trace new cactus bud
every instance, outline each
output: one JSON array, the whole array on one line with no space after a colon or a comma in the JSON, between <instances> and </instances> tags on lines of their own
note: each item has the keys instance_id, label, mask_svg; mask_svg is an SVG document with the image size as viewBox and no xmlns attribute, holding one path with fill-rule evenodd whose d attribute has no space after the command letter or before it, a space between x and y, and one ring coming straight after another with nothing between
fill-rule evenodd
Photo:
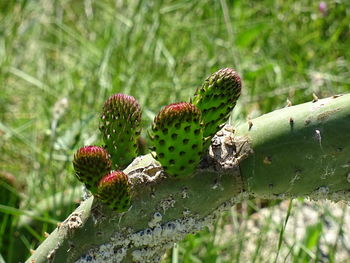
<instances>
[{"instance_id":1,"label":"new cactus bud","mask_svg":"<svg viewBox=\"0 0 350 263\"><path fill-rule=\"evenodd\" d=\"M109 156L108 152L104 149L98 146L86 146L79 149L74 156L73 164L75 172L75 174L79 181L83 182L86 186L92 193L96 193L97 186L102 177L112 169L112 163Z\"/></svg>"},{"instance_id":2,"label":"new cactus bud","mask_svg":"<svg viewBox=\"0 0 350 263\"><path fill-rule=\"evenodd\" d=\"M101 118L100 130L103 135L103 139L110 154L115 167L125 168L137 155L138 151L137 141L141 131L141 117L142 113L141 108L137 101L134 97L123 94L114 94L105 102Z\"/></svg>"},{"instance_id":3,"label":"new cactus bud","mask_svg":"<svg viewBox=\"0 0 350 263\"><path fill-rule=\"evenodd\" d=\"M167 174L177 177L189 175L194 171L200 160L203 147L203 126L201 122L201 111L191 103L181 102L179 103L175 103L164 107L155 118L152 126L151 139L153 143L153 147L156 153L155 158L160 162Z\"/></svg>"},{"instance_id":4,"label":"new cactus bud","mask_svg":"<svg viewBox=\"0 0 350 263\"><path fill-rule=\"evenodd\" d=\"M112 171L103 177L100 181L98 185L98 189L97 196L100 200L117 212L124 212L128 210L131 205L131 201L130 184L127 176L121 171Z\"/></svg>"},{"instance_id":5,"label":"new cactus bud","mask_svg":"<svg viewBox=\"0 0 350 263\"><path fill-rule=\"evenodd\" d=\"M197 89L191 102L201 110L204 126L204 130L205 148L209 147L210 140L220 128L228 119L232 110L236 104L241 92L241 80L239 75L231 68L226 68L218 71L207 78L202 87Z\"/></svg>"}]
</instances>

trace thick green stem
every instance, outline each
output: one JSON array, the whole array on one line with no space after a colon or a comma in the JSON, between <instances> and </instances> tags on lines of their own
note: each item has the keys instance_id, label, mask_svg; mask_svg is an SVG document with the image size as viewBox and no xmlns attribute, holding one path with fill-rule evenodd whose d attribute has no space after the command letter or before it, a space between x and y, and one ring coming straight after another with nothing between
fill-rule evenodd
<instances>
[{"instance_id":1,"label":"thick green stem","mask_svg":"<svg viewBox=\"0 0 350 263\"><path fill-rule=\"evenodd\" d=\"M227 126L213 138L209 154L202 162L194 176L178 179L165 177L159 164L149 155L137 158L124 172L130 176L133 187L133 207L124 214L117 214L92 198L85 201L47 238L27 262L158 262L166 249L182 239L189 233L198 231L212 222L222 210L249 196L258 196L270 198L283 198L301 196L309 196L315 199L349 200L350 182L350 94L282 109L260 117L238 127L234 134Z\"/></svg>"},{"instance_id":2,"label":"thick green stem","mask_svg":"<svg viewBox=\"0 0 350 263\"><path fill-rule=\"evenodd\" d=\"M350 94L341 96L337 96L278 110L255 119L239 127L237 131L237 135L246 137L250 143L253 153L240 165L241 173L247 186L246 190L255 195L266 198L308 196L326 193L330 194L349 190L350 186Z\"/></svg>"}]
</instances>

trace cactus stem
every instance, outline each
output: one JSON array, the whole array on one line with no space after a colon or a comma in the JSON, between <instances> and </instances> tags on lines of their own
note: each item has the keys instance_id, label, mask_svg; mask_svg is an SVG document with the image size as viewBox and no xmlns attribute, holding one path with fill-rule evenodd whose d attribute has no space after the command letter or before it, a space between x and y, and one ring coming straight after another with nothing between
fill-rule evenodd
<instances>
[{"instance_id":1,"label":"cactus stem","mask_svg":"<svg viewBox=\"0 0 350 263\"><path fill-rule=\"evenodd\" d=\"M154 175L162 173L162 167L149 155L137 157L123 172L129 176L133 191L133 207L122 216L103 206L97 206L94 197L85 200L72 215L79 213L82 224L72 231L66 220L41 245L27 262L47 263L47 255L52 251L56 251L52 263L70 262L87 262L96 256L96 261L111 261L128 262L132 261L143 262L160 260L165 247L183 239L188 233L195 232L212 223L219 213L230 208L233 204L253 196L271 199L282 199L300 197L308 197L316 200L329 199L335 201L350 201L350 94L334 99L322 99L318 101L281 109L254 119L254 129L248 132L247 123L235 129L233 145L225 143L231 140L232 132L224 129L213 138L209 153L202 161L193 175L185 177L180 180L174 180ZM315 129L322 135L322 151L315 138ZM287 116L293 116L295 120L293 133L291 131ZM319 115L327 112L332 112L328 117L319 119ZM155 221L155 214L163 209L167 212L157 216ZM264 164L265 157L271 157L266 160L272 164ZM69 253L70 244L75 244ZM305 120L311 120L306 126ZM112 251L107 256L105 251ZM234 153L237 149L241 154Z\"/></svg>"}]
</instances>

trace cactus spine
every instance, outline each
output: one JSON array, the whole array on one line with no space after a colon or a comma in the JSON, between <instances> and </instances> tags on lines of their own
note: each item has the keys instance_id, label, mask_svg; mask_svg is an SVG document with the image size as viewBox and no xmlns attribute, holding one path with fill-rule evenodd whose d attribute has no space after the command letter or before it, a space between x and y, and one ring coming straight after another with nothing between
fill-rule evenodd
<instances>
[{"instance_id":1,"label":"cactus spine","mask_svg":"<svg viewBox=\"0 0 350 263\"><path fill-rule=\"evenodd\" d=\"M100 130L103 135L103 139L110 154L115 167L124 168L138 155L137 147L137 141L141 131L141 117L142 113L141 108L137 101L134 97L123 94L114 94L105 102L101 118Z\"/></svg>"},{"instance_id":2,"label":"cactus spine","mask_svg":"<svg viewBox=\"0 0 350 263\"><path fill-rule=\"evenodd\" d=\"M127 176L121 171L112 171L101 179L98 185L97 196L100 200L117 212L124 212L128 210L131 206L131 202L130 185Z\"/></svg>"},{"instance_id":3,"label":"cactus spine","mask_svg":"<svg viewBox=\"0 0 350 263\"><path fill-rule=\"evenodd\" d=\"M207 78L204 83L203 86L197 89L191 102L201 110L204 124L204 129L205 149L209 147L210 141L213 136L228 119L232 110L235 106L240 94L242 85L240 77L232 68L226 68L218 71Z\"/></svg>"},{"instance_id":4,"label":"cactus spine","mask_svg":"<svg viewBox=\"0 0 350 263\"><path fill-rule=\"evenodd\" d=\"M155 158L160 162L167 173L175 177L189 175L194 171L200 160L200 156L202 152L202 146L203 130L201 120L201 113L199 109L192 104L184 102L176 103L164 107L155 118L152 127L151 138L155 152L156 152Z\"/></svg>"},{"instance_id":5,"label":"cactus spine","mask_svg":"<svg viewBox=\"0 0 350 263\"><path fill-rule=\"evenodd\" d=\"M98 183L103 176L111 170L112 164L110 157L107 151L99 146L86 146L79 149L74 156L73 164L75 172L75 174L79 181L83 182L87 188L93 193L96 193Z\"/></svg>"}]
</instances>

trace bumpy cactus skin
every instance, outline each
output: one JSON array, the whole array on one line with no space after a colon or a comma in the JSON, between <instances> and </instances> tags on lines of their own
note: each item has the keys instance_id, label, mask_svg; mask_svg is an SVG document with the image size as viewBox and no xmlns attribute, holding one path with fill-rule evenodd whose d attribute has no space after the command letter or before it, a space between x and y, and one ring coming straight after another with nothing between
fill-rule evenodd
<instances>
[{"instance_id":1,"label":"bumpy cactus skin","mask_svg":"<svg viewBox=\"0 0 350 263\"><path fill-rule=\"evenodd\" d=\"M127 176L121 171L112 171L101 179L98 186L97 197L103 202L113 209L114 211L119 212L125 212L130 208L131 204L130 184L129 184Z\"/></svg>"},{"instance_id":2,"label":"bumpy cactus skin","mask_svg":"<svg viewBox=\"0 0 350 263\"><path fill-rule=\"evenodd\" d=\"M167 173L175 177L190 175L195 169L199 162L203 147L202 145L203 133L203 129L201 121L201 113L199 109L192 104L184 102L179 103L175 103L164 107L155 118L152 128L151 138L156 155L155 158L160 162Z\"/></svg>"},{"instance_id":3,"label":"bumpy cactus skin","mask_svg":"<svg viewBox=\"0 0 350 263\"><path fill-rule=\"evenodd\" d=\"M141 118L142 112L140 106L134 97L123 94L114 94L105 102L101 118L100 131L102 132L104 141L108 150L111 155L114 167L125 168L137 155L137 140L141 131Z\"/></svg>"},{"instance_id":4,"label":"bumpy cactus skin","mask_svg":"<svg viewBox=\"0 0 350 263\"><path fill-rule=\"evenodd\" d=\"M235 106L240 94L242 85L240 77L232 68L226 68L220 70L208 77L202 87L197 89L191 102L200 109L202 113L202 118L205 126L203 135L206 140L205 148L209 147L210 141L212 137L228 119L232 110Z\"/></svg>"},{"instance_id":5,"label":"bumpy cactus skin","mask_svg":"<svg viewBox=\"0 0 350 263\"><path fill-rule=\"evenodd\" d=\"M73 165L75 170L75 174L79 181L83 182L86 186L92 193L96 193L97 186L102 177L106 174L111 170L112 164L108 152L104 149L98 146L86 146L79 149L74 156Z\"/></svg>"}]
</instances>

